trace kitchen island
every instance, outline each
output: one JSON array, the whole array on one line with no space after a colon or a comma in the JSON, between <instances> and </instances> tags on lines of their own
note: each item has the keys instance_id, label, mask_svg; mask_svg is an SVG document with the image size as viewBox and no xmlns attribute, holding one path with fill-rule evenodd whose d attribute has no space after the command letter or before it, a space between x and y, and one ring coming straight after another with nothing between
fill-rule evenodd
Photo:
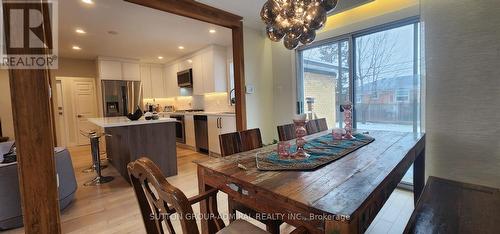
<instances>
[{"instance_id":1,"label":"kitchen island","mask_svg":"<svg viewBox=\"0 0 500 234\"><path fill-rule=\"evenodd\" d=\"M106 134L106 151L109 161L126 180L129 181L127 169L127 164L141 157L147 157L157 164L165 176L172 176L177 174L176 138L175 133L175 124L176 120L172 118L161 118L157 120L146 120L142 118L136 121L132 121L124 117L109 117L105 118L88 118L91 123L103 128Z\"/></svg>"}]
</instances>

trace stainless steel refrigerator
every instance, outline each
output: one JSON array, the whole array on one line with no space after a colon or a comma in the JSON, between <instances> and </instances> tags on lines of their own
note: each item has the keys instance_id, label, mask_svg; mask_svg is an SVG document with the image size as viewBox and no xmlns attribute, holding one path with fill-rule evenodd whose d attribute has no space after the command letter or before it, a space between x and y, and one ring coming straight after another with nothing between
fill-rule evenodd
<instances>
[{"instance_id":1,"label":"stainless steel refrigerator","mask_svg":"<svg viewBox=\"0 0 500 234\"><path fill-rule=\"evenodd\" d=\"M102 82L103 112L105 117L109 117L124 116L135 111L138 106L143 109L143 100L142 102L143 95L142 90L142 86L140 81L125 81L107 80L103 80Z\"/></svg>"}]
</instances>

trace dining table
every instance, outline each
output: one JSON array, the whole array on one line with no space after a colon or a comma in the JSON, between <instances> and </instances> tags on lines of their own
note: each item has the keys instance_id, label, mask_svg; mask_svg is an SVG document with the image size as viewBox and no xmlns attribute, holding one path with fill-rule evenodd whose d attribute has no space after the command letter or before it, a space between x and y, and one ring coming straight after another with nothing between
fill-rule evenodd
<instances>
[{"instance_id":1,"label":"dining table","mask_svg":"<svg viewBox=\"0 0 500 234\"><path fill-rule=\"evenodd\" d=\"M372 137L374 141L340 158L320 167L310 170L297 170L267 171L257 168L256 157L259 153L276 149L277 145L268 145L261 148L224 157L208 159L196 162L197 168L199 191L204 192L214 188L225 193L235 201L262 214L260 218L278 219L291 225L306 228L309 233L364 233L367 229L391 194L396 189L408 170L413 164L413 176L414 202L416 203L423 190L425 183L425 133L416 133L385 131L367 131L357 130ZM200 207L201 217L209 217L201 219L202 233L216 233L218 223L208 215L212 206L211 202L201 202ZM333 133L329 130L306 136L304 140L309 141Z\"/></svg>"}]
</instances>

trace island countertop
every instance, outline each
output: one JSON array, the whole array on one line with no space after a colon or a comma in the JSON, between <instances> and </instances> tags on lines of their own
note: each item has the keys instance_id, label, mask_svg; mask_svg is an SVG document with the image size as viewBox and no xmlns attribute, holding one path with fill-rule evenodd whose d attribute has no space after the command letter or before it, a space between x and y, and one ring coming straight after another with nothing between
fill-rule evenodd
<instances>
[{"instance_id":1,"label":"island countertop","mask_svg":"<svg viewBox=\"0 0 500 234\"><path fill-rule=\"evenodd\" d=\"M157 123L176 122L177 120L173 118L160 118L157 120L145 120L143 116L140 120L132 121L130 120L126 117L105 117L103 118L88 118L88 121L100 127L106 128L113 127L129 126L134 125L153 124Z\"/></svg>"}]
</instances>

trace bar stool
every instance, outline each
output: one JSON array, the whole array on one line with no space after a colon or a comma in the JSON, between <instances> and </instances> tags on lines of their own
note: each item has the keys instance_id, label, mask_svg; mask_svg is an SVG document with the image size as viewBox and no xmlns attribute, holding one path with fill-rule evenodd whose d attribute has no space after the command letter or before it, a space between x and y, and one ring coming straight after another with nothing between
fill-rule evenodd
<instances>
[{"instance_id":1,"label":"bar stool","mask_svg":"<svg viewBox=\"0 0 500 234\"><path fill-rule=\"evenodd\" d=\"M107 165L103 165L102 163L105 162L107 162L108 159L106 154L105 152L102 152L100 153L102 157L102 155L106 155L106 157L104 159L101 157L101 164L100 166L101 170L107 168ZM90 173L95 171L94 168L94 163L92 163L89 167L81 171L83 173ZM97 133L95 131L91 130L88 132L87 132L80 130L80 134L90 139L89 135Z\"/></svg>"},{"instance_id":2,"label":"bar stool","mask_svg":"<svg viewBox=\"0 0 500 234\"><path fill-rule=\"evenodd\" d=\"M94 186L110 182L115 178L111 176L102 176L101 169L102 171L100 155L99 142L100 138L102 135L97 134L94 130L93 132L89 132L88 137L90 140L93 165L92 164L93 170L97 171L96 172L96 177L88 182L84 183L84 186Z\"/></svg>"}]
</instances>

